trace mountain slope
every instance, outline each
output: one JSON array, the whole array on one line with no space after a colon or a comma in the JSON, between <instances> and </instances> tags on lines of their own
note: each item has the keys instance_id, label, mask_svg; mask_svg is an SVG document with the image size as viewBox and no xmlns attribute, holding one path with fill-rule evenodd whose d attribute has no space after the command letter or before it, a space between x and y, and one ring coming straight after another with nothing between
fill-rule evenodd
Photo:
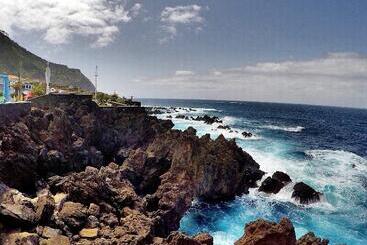
<instances>
[{"instance_id":1,"label":"mountain slope","mask_svg":"<svg viewBox=\"0 0 367 245\"><path fill-rule=\"evenodd\" d=\"M47 61L35 55L19 45L2 32L0 32L0 72L5 72L9 74L17 75L20 68L22 77L45 82L44 75ZM82 74L79 69L72 69L60 64L50 63L51 73L51 84L78 87L87 91L94 91L94 86L88 78Z\"/></svg>"}]
</instances>

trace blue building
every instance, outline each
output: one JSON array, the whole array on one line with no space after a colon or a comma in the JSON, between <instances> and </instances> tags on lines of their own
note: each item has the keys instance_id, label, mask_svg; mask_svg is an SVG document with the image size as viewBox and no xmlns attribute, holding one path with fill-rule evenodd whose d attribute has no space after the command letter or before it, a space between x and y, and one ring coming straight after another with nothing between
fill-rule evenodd
<instances>
[{"instance_id":1,"label":"blue building","mask_svg":"<svg viewBox=\"0 0 367 245\"><path fill-rule=\"evenodd\" d=\"M1 83L2 101L0 102L10 102L11 100L11 91L10 82L9 78L7 74L1 73L0 76Z\"/></svg>"}]
</instances>

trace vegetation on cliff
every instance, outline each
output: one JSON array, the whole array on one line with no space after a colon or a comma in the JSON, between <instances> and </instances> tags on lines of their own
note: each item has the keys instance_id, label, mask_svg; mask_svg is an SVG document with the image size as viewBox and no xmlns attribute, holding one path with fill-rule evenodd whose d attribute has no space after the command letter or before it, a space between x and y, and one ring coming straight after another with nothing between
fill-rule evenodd
<instances>
[{"instance_id":1,"label":"vegetation on cliff","mask_svg":"<svg viewBox=\"0 0 367 245\"><path fill-rule=\"evenodd\" d=\"M0 72L4 72L15 75L20 75L24 78L35 81L45 82L44 74L47 63L47 61L26 50L8 37L8 36L0 32ZM51 83L55 85L60 85L80 88L86 91L94 91L94 86L87 77L82 74L80 70L76 69L72 69L60 64L50 63L50 67L52 71Z\"/></svg>"}]
</instances>

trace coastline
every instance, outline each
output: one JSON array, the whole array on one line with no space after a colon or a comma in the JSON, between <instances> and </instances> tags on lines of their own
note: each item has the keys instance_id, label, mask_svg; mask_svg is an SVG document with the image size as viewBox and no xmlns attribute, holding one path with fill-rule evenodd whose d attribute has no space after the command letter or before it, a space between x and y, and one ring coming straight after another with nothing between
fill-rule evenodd
<instances>
[{"instance_id":1,"label":"coastline","mask_svg":"<svg viewBox=\"0 0 367 245\"><path fill-rule=\"evenodd\" d=\"M1 211L5 240L22 235L7 226L12 223L35 239L41 240L54 239L43 235L44 226L59 230L55 234L78 244L99 243L109 238L117 242L122 239L129 244L177 244L171 241L182 238L198 242L199 237L189 238L180 233L171 233L178 229L180 219L190 207L193 200L197 198L213 202L232 199L237 195L248 192L249 188L254 188L263 175L257 163L233 141L226 140L223 136L213 140L209 136L197 137L195 129L190 128L183 132L171 129L173 125L171 121L157 119L142 112L134 112L130 113L113 110L106 112L100 111L90 100L70 103L51 108L39 108L33 107L29 115L2 128L1 131L6 140L2 145L2 168L8 171L1 176L3 202L22 210L18 213L4 204ZM28 143L21 147L16 147L23 139ZM92 213L95 205L99 207L99 213ZM204 234L205 239L210 241L209 234ZM11 188L18 188L22 194Z\"/></svg>"}]
</instances>

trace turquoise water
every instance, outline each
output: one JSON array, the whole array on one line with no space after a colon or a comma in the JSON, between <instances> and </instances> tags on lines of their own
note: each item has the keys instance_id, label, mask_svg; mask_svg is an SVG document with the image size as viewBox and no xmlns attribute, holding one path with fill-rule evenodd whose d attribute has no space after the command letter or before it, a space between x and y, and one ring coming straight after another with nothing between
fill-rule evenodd
<instances>
[{"instance_id":1,"label":"turquoise water","mask_svg":"<svg viewBox=\"0 0 367 245\"><path fill-rule=\"evenodd\" d=\"M367 244L367 110L316 106L243 102L208 101L186 100L143 100L143 104L182 107L173 116L180 114L189 115L199 115L206 114L218 116L223 120L223 124L231 126L233 132L217 128L218 124L208 125L201 122L172 118L176 128L184 130L189 126L196 128L199 136L210 132L212 139L221 134L228 138L235 138L237 142L245 151L249 152L267 174L264 178L277 170L287 172L295 182L302 180L324 194L322 202L307 206L300 205L291 198L293 184L288 185L275 195L267 195L263 193L258 193L254 188L249 194L238 197L233 201L216 204L208 204L195 201L192 207L182 219L180 229L189 234L193 235L199 232L206 231L213 235L215 245L231 244L242 235L245 224L258 218L262 218L277 221L284 216L288 216L295 226L297 238L309 231L313 231L317 235L329 239L331 244L338 244L343 243L357 245ZM245 130L251 132L255 135L250 138L244 138L240 133ZM188 112L185 108L194 108L195 111ZM166 118L168 114L157 115L162 118Z\"/></svg>"}]
</instances>

